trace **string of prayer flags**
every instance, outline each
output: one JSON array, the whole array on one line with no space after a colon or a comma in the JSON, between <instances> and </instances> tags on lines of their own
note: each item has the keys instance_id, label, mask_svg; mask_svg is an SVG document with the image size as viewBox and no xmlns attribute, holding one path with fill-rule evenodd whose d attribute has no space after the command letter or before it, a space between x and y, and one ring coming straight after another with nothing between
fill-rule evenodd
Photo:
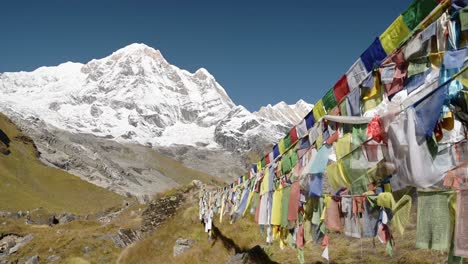
<instances>
[{"instance_id":1,"label":"string of prayer flags","mask_svg":"<svg viewBox=\"0 0 468 264\"><path fill-rule=\"evenodd\" d=\"M464 47L467 41L456 21L465 16L461 2L451 6L446 1L437 6L434 0L415 0L406 11L395 20L384 33L371 44L333 87L315 105L310 112L284 135L279 142L243 175L227 186L213 191L200 202L201 217L211 211L229 216L232 222L250 212L265 234L267 243L278 240L282 249L288 246L298 249L298 260L304 264L304 244L309 241L322 242L324 259L330 260L328 234L334 230L350 237L378 238L385 246L390 257L396 249L392 232L403 233L411 218L412 194L407 191L419 187L416 241L416 247L420 248L450 251L449 260L457 256L468 257L467 237L468 227L466 219L468 203L466 159L468 155L468 145L465 131L468 125L468 72L464 66L468 53ZM453 203L456 192L458 204ZM431 192L421 192L428 187Z\"/></svg>"}]
</instances>

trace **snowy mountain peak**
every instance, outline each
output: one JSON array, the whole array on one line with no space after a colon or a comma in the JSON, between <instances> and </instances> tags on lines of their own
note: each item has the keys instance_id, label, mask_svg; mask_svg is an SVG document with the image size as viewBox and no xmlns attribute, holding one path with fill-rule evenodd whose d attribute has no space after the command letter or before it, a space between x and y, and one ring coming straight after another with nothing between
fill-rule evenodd
<instances>
[{"instance_id":1,"label":"snowy mountain peak","mask_svg":"<svg viewBox=\"0 0 468 264\"><path fill-rule=\"evenodd\" d=\"M295 125L312 109L313 105L307 103L301 99L294 104L293 105L289 105L283 101L280 102L272 106L271 103L265 107L261 107L258 112L254 112L254 114L260 117L268 120L272 122L275 122L289 126Z\"/></svg>"},{"instance_id":2,"label":"snowy mountain peak","mask_svg":"<svg viewBox=\"0 0 468 264\"><path fill-rule=\"evenodd\" d=\"M154 59L162 60L166 61L165 60L162 54L159 50L153 48L142 43L133 43L114 52L111 56L125 56L125 55L129 56L133 55L142 56L146 56L150 57Z\"/></svg>"},{"instance_id":3,"label":"snowy mountain peak","mask_svg":"<svg viewBox=\"0 0 468 264\"><path fill-rule=\"evenodd\" d=\"M214 78L205 68L201 68L197 70L193 75L202 80L211 79L215 80L214 79Z\"/></svg>"},{"instance_id":4,"label":"snowy mountain peak","mask_svg":"<svg viewBox=\"0 0 468 264\"><path fill-rule=\"evenodd\" d=\"M236 106L224 89L204 67L192 73L167 63L160 51L146 45L135 43L122 48L103 58L93 60L85 64L68 62L54 67L42 67L32 72L4 73L0 75L0 111L12 112L25 118L33 116L43 120L46 124L75 133L87 133L120 141L160 146L167 146L178 144L217 148L222 147L231 150L244 149L252 147L252 140L263 139L270 143L280 137L284 131L296 123L311 109L310 105L300 99L294 106L281 102L273 106L263 107L257 112L252 113L242 106Z\"/></svg>"}]
</instances>

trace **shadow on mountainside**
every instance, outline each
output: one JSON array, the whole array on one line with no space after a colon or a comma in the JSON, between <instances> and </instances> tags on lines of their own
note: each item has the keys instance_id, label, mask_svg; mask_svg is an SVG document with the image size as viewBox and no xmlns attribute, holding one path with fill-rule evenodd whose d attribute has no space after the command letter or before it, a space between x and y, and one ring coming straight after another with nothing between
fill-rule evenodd
<instances>
[{"instance_id":1,"label":"shadow on mountainside","mask_svg":"<svg viewBox=\"0 0 468 264\"><path fill-rule=\"evenodd\" d=\"M225 236L221 232L217 227L213 225L212 228L214 243L215 243L219 240L222 242L224 247L229 250L234 250L235 254L227 263L233 263L231 264L242 263L260 263L273 264L278 263L271 260L268 255L263 249L263 248L258 245L250 249L245 249L238 246L232 239Z\"/></svg>"}]
</instances>

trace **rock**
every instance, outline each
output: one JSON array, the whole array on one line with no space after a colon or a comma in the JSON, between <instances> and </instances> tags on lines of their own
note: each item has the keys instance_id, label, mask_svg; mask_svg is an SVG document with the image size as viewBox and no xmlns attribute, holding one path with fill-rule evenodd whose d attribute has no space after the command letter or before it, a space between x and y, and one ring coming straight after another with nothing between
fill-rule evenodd
<instances>
[{"instance_id":1,"label":"rock","mask_svg":"<svg viewBox=\"0 0 468 264\"><path fill-rule=\"evenodd\" d=\"M142 213L143 223L141 229L144 234L153 230L159 226L165 221L171 217L174 216L177 210L184 200L182 193L178 193L170 197L164 197L151 201L147 209Z\"/></svg>"},{"instance_id":2,"label":"rock","mask_svg":"<svg viewBox=\"0 0 468 264\"><path fill-rule=\"evenodd\" d=\"M51 263L59 261L61 258L61 257L56 255L52 255L47 258L47 263Z\"/></svg>"},{"instance_id":3,"label":"rock","mask_svg":"<svg viewBox=\"0 0 468 264\"><path fill-rule=\"evenodd\" d=\"M194 243L194 241L189 239L178 238L175 243L173 250L173 255L174 257L178 256L182 254L186 251L191 248Z\"/></svg>"},{"instance_id":4,"label":"rock","mask_svg":"<svg viewBox=\"0 0 468 264\"><path fill-rule=\"evenodd\" d=\"M33 239L33 235L28 235L24 237L23 237L13 234L5 236L1 239L0 240L0 256L7 256L15 253L22 247L28 243Z\"/></svg>"},{"instance_id":5,"label":"rock","mask_svg":"<svg viewBox=\"0 0 468 264\"><path fill-rule=\"evenodd\" d=\"M59 225L60 224L65 224L76 220L79 218L76 215L72 214L65 213L58 216Z\"/></svg>"},{"instance_id":6,"label":"rock","mask_svg":"<svg viewBox=\"0 0 468 264\"><path fill-rule=\"evenodd\" d=\"M15 245L9 249L9 253L8 254L10 255L17 252L19 249L28 243L33 240L33 235L30 234L26 236L18 239L17 240Z\"/></svg>"},{"instance_id":7,"label":"rock","mask_svg":"<svg viewBox=\"0 0 468 264\"><path fill-rule=\"evenodd\" d=\"M39 264L39 258L36 254L36 256L34 256L29 259L24 263L26 264Z\"/></svg>"},{"instance_id":8,"label":"rock","mask_svg":"<svg viewBox=\"0 0 468 264\"><path fill-rule=\"evenodd\" d=\"M203 187L203 183L199 180L193 180L191 183L191 184L199 189L202 189Z\"/></svg>"},{"instance_id":9,"label":"rock","mask_svg":"<svg viewBox=\"0 0 468 264\"><path fill-rule=\"evenodd\" d=\"M85 254L87 254L93 251L94 249L95 248L88 246L84 246L86 247L83 247L81 251Z\"/></svg>"},{"instance_id":10,"label":"rock","mask_svg":"<svg viewBox=\"0 0 468 264\"><path fill-rule=\"evenodd\" d=\"M129 229L119 229L118 234L115 235L111 237L111 238L115 245L121 248L125 248L127 246L140 239L141 237L141 232L137 230Z\"/></svg>"}]
</instances>

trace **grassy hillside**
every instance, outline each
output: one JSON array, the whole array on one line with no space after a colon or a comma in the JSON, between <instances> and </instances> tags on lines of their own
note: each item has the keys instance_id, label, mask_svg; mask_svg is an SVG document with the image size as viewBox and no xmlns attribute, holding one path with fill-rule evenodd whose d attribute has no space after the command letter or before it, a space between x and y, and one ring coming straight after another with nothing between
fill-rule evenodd
<instances>
[{"instance_id":1,"label":"grassy hillside","mask_svg":"<svg viewBox=\"0 0 468 264\"><path fill-rule=\"evenodd\" d=\"M0 210L27 210L42 207L52 212L68 212L80 214L96 212L111 207L119 205L123 202L123 197L105 189L93 185L61 170L49 167L41 163L37 157L38 154L33 142L19 131L17 127L6 117L2 114L0 114L0 188Z\"/></svg>"},{"instance_id":2,"label":"grassy hillside","mask_svg":"<svg viewBox=\"0 0 468 264\"><path fill-rule=\"evenodd\" d=\"M279 248L279 242L275 241L273 245L267 246L265 242L265 235L260 234L260 227L255 224L252 214L241 219L235 224L229 224L227 220L220 224L215 216L216 236L214 240L209 241L198 219L198 210L195 196L177 213L172 220L165 223L146 238L123 251L119 258L119 263L191 263L224 263L237 252L244 252L259 244L263 249L261 256L266 255L269 261L264 259L255 263L298 263L296 250L288 247L283 250ZM363 239L349 238L341 234L331 234L329 247L330 263L444 263L447 259L447 253L415 249L416 227L414 220L407 228L404 235L394 234L396 243L393 256L386 254L385 246L376 239L369 238ZM321 256L323 250L319 244L307 243L304 251L305 263L327 263ZM172 252L174 244L178 237L192 239L196 241L192 248L179 257L173 257ZM413 219L416 219L416 208L413 207Z\"/></svg>"}]
</instances>

